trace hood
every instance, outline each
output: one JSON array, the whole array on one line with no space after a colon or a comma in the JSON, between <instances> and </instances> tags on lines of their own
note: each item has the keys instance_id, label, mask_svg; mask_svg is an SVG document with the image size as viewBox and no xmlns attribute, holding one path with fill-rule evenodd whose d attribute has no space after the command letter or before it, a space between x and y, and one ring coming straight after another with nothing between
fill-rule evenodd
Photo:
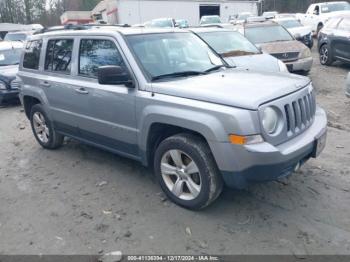
<instances>
[{"instance_id":1,"label":"hood","mask_svg":"<svg viewBox=\"0 0 350 262\"><path fill-rule=\"evenodd\" d=\"M260 105L296 91L311 83L309 78L287 73L282 73L254 72L237 69L229 69L227 70L213 73L206 75L174 79L170 81L154 82L151 86L153 92L163 94L214 103L253 110L257 110Z\"/></svg>"},{"instance_id":2,"label":"hood","mask_svg":"<svg viewBox=\"0 0 350 262\"><path fill-rule=\"evenodd\" d=\"M278 53L295 52L300 52L308 47L296 40L291 40L293 41L283 41L266 43L258 44L258 46L260 46L264 52L266 52L270 54Z\"/></svg>"},{"instance_id":3,"label":"hood","mask_svg":"<svg viewBox=\"0 0 350 262\"><path fill-rule=\"evenodd\" d=\"M16 75L18 71L18 65L13 65L9 66L0 66L0 80L7 82L11 82L12 80L16 78Z\"/></svg>"},{"instance_id":4,"label":"hood","mask_svg":"<svg viewBox=\"0 0 350 262\"><path fill-rule=\"evenodd\" d=\"M323 16L328 18L341 16L342 15L350 15L350 11L334 11L336 12L324 13Z\"/></svg>"},{"instance_id":5,"label":"hood","mask_svg":"<svg viewBox=\"0 0 350 262\"><path fill-rule=\"evenodd\" d=\"M298 33L301 37L302 37L306 35L311 34L311 28L306 26L302 26L302 27L289 28L288 30L295 38Z\"/></svg>"},{"instance_id":6,"label":"hood","mask_svg":"<svg viewBox=\"0 0 350 262\"><path fill-rule=\"evenodd\" d=\"M271 72L280 72L280 69L278 64L278 60L272 56L268 54L257 54L257 55L235 56L230 57L226 57L224 58L227 63L232 66L236 66L239 68L250 70L264 71Z\"/></svg>"}]
</instances>

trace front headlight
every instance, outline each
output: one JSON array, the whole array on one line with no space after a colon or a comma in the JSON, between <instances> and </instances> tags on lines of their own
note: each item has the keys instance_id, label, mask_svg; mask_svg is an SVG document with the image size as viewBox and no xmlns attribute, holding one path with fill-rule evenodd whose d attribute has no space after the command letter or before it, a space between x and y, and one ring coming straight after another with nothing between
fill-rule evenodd
<instances>
[{"instance_id":1,"label":"front headlight","mask_svg":"<svg viewBox=\"0 0 350 262\"><path fill-rule=\"evenodd\" d=\"M6 90L7 88L6 89L6 84L4 82L0 81L0 90Z\"/></svg>"},{"instance_id":2,"label":"front headlight","mask_svg":"<svg viewBox=\"0 0 350 262\"><path fill-rule=\"evenodd\" d=\"M289 71L285 63L280 60L278 60L278 64L280 72L289 72Z\"/></svg>"},{"instance_id":3,"label":"front headlight","mask_svg":"<svg viewBox=\"0 0 350 262\"><path fill-rule=\"evenodd\" d=\"M262 124L264 129L266 133L271 134L275 133L277 131L279 120L279 115L277 111L278 110L273 107L266 107L263 112L262 119Z\"/></svg>"},{"instance_id":4,"label":"front headlight","mask_svg":"<svg viewBox=\"0 0 350 262\"><path fill-rule=\"evenodd\" d=\"M300 54L300 59L311 57L311 50L309 48L305 48Z\"/></svg>"}]
</instances>

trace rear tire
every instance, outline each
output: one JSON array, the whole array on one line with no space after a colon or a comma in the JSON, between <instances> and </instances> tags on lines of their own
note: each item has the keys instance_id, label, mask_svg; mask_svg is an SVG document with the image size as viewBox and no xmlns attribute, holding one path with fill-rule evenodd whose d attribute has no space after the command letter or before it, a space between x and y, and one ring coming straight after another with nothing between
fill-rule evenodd
<instances>
[{"instance_id":1,"label":"rear tire","mask_svg":"<svg viewBox=\"0 0 350 262\"><path fill-rule=\"evenodd\" d=\"M204 140L197 136L185 133L170 137L161 142L156 150L154 160L154 170L161 187L167 196L175 203L188 209L196 210L204 208L213 202L221 193L223 186L222 178L210 149Z\"/></svg>"},{"instance_id":2,"label":"rear tire","mask_svg":"<svg viewBox=\"0 0 350 262\"><path fill-rule=\"evenodd\" d=\"M320 48L319 52L320 58L320 63L323 65L327 65L327 66L331 65L334 61L332 55L332 53L330 49L327 44L323 44Z\"/></svg>"},{"instance_id":3,"label":"rear tire","mask_svg":"<svg viewBox=\"0 0 350 262\"><path fill-rule=\"evenodd\" d=\"M30 121L33 133L37 141L43 148L48 149L56 149L63 145L64 136L57 133L54 129L51 121L48 117L42 105L40 104L35 104L31 109L30 117Z\"/></svg>"}]
</instances>

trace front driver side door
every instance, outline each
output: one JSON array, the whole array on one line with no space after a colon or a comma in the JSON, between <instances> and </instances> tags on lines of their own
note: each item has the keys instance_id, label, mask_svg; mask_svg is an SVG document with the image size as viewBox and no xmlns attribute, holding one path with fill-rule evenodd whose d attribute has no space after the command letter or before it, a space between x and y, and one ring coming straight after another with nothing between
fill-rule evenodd
<instances>
[{"instance_id":1,"label":"front driver side door","mask_svg":"<svg viewBox=\"0 0 350 262\"><path fill-rule=\"evenodd\" d=\"M116 41L112 38L90 37L86 38L80 38L78 61L77 79L79 79L79 86L82 86L88 94L81 98L88 97L89 108L83 120L78 125L82 138L89 141L111 150L128 156L134 158L138 157L136 122L135 109L135 95L138 88L131 88L124 85L102 85L98 83L97 76L97 68L101 66L110 65L114 65L123 67L127 70L126 62L119 49Z\"/></svg>"}]
</instances>

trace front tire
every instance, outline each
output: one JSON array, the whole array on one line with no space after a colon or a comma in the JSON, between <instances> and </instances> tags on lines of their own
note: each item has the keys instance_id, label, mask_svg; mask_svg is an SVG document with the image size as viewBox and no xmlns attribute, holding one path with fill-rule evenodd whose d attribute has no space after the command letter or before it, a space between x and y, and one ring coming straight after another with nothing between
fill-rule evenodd
<instances>
[{"instance_id":1,"label":"front tire","mask_svg":"<svg viewBox=\"0 0 350 262\"><path fill-rule=\"evenodd\" d=\"M319 55L320 53L320 63L323 65L327 65L327 66L331 65L334 61L332 57L332 53L327 44L323 44L320 48Z\"/></svg>"},{"instance_id":2,"label":"front tire","mask_svg":"<svg viewBox=\"0 0 350 262\"><path fill-rule=\"evenodd\" d=\"M161 142L155 153L154 162L154 167L156 175L161 187L167 196L175 203L183 207L194 210L202 209L212 203L221 193L223 186L222 178L210 149L204 140L197 136L190 134L180 134L168 138Z\"/></svg>"},{"instance_id":3,"label":"front tire","mask_svg":"<svg viewBox=\"0 0 350 262\"><path fill-rule=\"evenodd\" d=\"M48 149L55 149L60 147L63 143L64 137L56 132L53 127L52 123L48 117L42 105L41 104L37 104L32 107L30 115L30 120L33 133L37 141L43 148Z\"/></svg>"}]
</instances>

